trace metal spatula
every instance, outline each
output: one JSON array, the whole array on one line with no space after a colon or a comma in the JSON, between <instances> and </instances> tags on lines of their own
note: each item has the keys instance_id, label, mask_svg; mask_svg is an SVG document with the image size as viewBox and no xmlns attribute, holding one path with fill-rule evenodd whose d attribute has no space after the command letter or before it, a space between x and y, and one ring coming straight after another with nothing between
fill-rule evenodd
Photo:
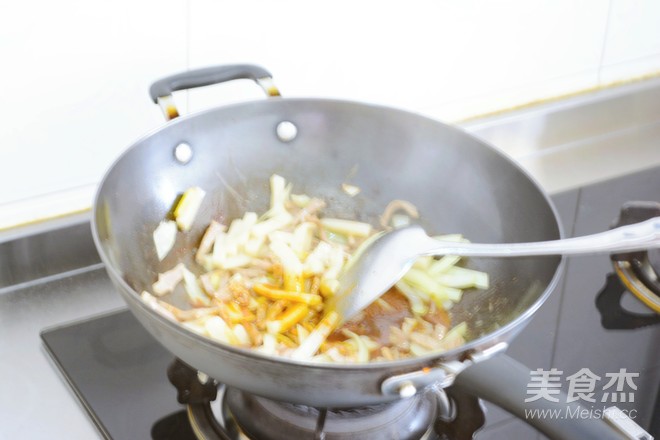
<instances>
[{"instance_id":1,"label":"metal spatula","mask_svg":"<svg viewBox=\"0 0 660 440\"><path fill-rule=\"evenodd\" d=\"M643 250L660 246L660 217L656 217L640 223L624 226L601 233L568 239L541 242L496 244L485 244L458 242L445 242L429 237L420 226L409 226L393 230L379 235L349 261L339 280L340 283L333 306L340 316L342 322L350 319L377 299L397 282L407 272L418 257L425 256L453 255L471 257L509 257L611 253Z\"/></svg>"}]
</instances>

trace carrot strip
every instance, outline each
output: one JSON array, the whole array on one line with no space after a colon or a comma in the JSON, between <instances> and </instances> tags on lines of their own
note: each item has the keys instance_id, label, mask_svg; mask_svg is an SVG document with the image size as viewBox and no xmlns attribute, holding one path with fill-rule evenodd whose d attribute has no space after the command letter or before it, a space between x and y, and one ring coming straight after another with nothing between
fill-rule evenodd
<instances>
[{"instance_id":1,"label":"carrot strip","mask_svg":"<svg viewBox=\"0 0 660 440\"><path fill-rule=\"evenodd\" d=\"M253 284L253 290L258 294L274 300L286 300L314 306L322 303L322 297L319 295L309 293L286 290L278 289L273 286L264 284Z\"/></svg>"},{"instance_id":2,"label":"carrot strip","mask_svg":"<svg viewBox=\"0 0 660 440\"><path fill-rule=\"evenodd\" d=\"M300 275L289 274L285 273L283 283L284 290L295 292L304 292L304 276Z\"/></svg>"},{"instance_id":3,"label":"carrot strip","mask_svg":"<svg viewBox=\"0 0 660 440\"><path fill-rule=\"evenodd\" d=\"M291 328L304 318L307 314L309 309L305 304L298 303L291 306L277 318L278 319L267 324L267 328L271 331L278 333L282 333L285 332Z\"/></svg>"}]
</instances>

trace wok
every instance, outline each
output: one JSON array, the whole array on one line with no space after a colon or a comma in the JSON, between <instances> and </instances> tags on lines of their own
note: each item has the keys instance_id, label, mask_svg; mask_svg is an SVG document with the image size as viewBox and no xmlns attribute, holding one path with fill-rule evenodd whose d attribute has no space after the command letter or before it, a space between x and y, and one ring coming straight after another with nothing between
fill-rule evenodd
<instances>
[{"instance_id":1,"label":"wok","mask_svg":"<svg viewBox=\"0 0 660 440\"><path fill-rule=\"evenodd\" d=\"M492 243L551 240L561 238L561 227L550 199L528 174L496 149L456 128L416 114L390 108L338 100L277 98L225 106L174 120L133 144L116 160L102 180L94 203L93 236L109 276L138 320L164 346L184 362L226 384L267 398L319 407L351 407L388 402L430 387L450 386L459 372L474 363L493 358L486 373L498 378L479 385L490 398L521 406L522 401L507 390L524 388L529 380L528 370L492 356L505 349L509 340L519 333L555 287L563 266L561 257L502 259L471 259L469 266L490 273L492 287L486 292L467 292L453 310L455 322L468 321L470 340L462 347L440 354L395 361L355 365L318 364L268 356L204 338L152 310L138 296L143 289L149 289L159 273L171 268L177 260L192 261L190 257L210 219L230 220L248 211L265 212L269 202L269 177L276 172L294 184L294 192L320 197L329 202L324 215L358 219L376 224L384 207L393 199L407 199L419 208L422 224L430 233L461 233L472 240ZM167 78L152 85L151 98L159 100L169 118L177 116L170 95L172 91L239 78L255 79L271 95L277 95L267 71L255 66L241 65L203 69ZM179 235L174 250L160 263L156 257L151 233L167 214L177 196L191 186L200 186L208 192L191 232ZM341 192L340 185L348 179L362 190L354 199ZM483 370L471 381L469 368L459 376L467 388L484 378Z\"/></svg>"}]
</instances>

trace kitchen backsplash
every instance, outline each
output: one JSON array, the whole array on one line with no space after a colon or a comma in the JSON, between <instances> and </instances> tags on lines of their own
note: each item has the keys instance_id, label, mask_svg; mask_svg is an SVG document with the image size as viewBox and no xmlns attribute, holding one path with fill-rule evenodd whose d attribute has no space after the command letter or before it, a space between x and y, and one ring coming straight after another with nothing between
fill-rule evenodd
<instances>
[{"instance_id":1,"label":"kitchen backsplash","mask_svg":"<svg viewBox=\"0 0 660 440\"><path fill-rule=\"evenodd\" d=\"M329 97L364 101L402 108L450 122L531 102L586 90L660 72L660 2L653 0L505 0L493 1L465 0L386 2L376 0L319 2L296 0L265 1L177 0L114 0L0 2L1 106L0 227L88 207L97 182L116 157L136 139L163 124L160 112L147 97L148 84L162 76L190 68L227 63L258 63L270 70L284 97ZM174 95L183 113L215 105L263 98L259 89L247 80Z\"/></svg>"}]
</instances>

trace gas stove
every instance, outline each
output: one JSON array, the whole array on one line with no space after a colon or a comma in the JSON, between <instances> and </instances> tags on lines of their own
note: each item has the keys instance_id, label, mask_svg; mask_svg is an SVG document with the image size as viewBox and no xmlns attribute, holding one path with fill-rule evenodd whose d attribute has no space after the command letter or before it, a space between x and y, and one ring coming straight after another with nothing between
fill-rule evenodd
<instances>
[{"instance_id":1,"label":"gas stove","mask_svg":"<svg viewBox=\"0 0 660 440\"><path fill-rule=\"evenodd\" d=\"M476 433L476 438L498 438L498 426L518 426L503 411L490 406L484 419L483 404L476 398L451 390L433 390L392 404L357 408L319 409L269 400L224 386L188 367L175 359L150 336L127 310L118 311L46 329L41 334L46 349L103 436L113 440L142 438L165 439L279 439L298 438L321 439L354 439L389 438L412 439L470 439ZM587 298L589 320L585 318L581 324L596 322L598 327L581 331L596 334L604 332L613 338L650 344L660 328L660 317L647 309L629 293L630 281L621 280L621 272L636 273L648 278L653 270L657 271L657 251L647 253L613 256L606 274L601 270L579 294ZM562 291L554 296L514 344L511 351L515 357L521 357L532 369L561 362L562 329L554 327L562 320L561 302L570 302L577 289L573 280L582 265L590 259L570 259ZM660 187L660 170L656 169L556 196L555 200L570 234L581 235L599 230L584 230L583 219L593 216L603 198L613 194L612 188L626 198L652 198ZM648 358L645 365L647 380L637 391L637 403L633 405L643 415L637 420L655 436L660 427L658 401L658 359L656 354ZM529 341L538 346L549 334L555 339L552 356L548 361L529 357L537 347L530 348ZM523 432L524 438L544 438L529 428L516 428L500 438L511 438L511 432ZM590 368L592 359L585 357L580 361ZM631 215L624 210L623 222ZM487 419L491 422L482 430Z\"/></svg>"}]
</instances>

